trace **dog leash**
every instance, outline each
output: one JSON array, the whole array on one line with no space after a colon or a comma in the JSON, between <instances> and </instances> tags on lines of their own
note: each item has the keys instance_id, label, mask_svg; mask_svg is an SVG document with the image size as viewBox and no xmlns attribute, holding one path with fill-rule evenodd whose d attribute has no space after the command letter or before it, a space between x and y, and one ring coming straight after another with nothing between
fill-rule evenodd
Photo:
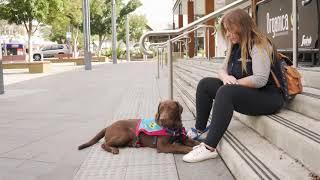
<instances>
[{"instance_id":1,"label":"dog leash","mask_svg":"<svg viewBox=\"0 0 320 180\"><path fill-rule=\"evenodd\" d=\"M202 130L200 134L199 131L195 128L191 128L191 131L195 132L197 135L192 139L195 140L200 140L200 136L202 136L202 134L206 133L209 129L211 125L211 121L208 122L210 123L203 131Z\"/></svg>"}]
</instances>

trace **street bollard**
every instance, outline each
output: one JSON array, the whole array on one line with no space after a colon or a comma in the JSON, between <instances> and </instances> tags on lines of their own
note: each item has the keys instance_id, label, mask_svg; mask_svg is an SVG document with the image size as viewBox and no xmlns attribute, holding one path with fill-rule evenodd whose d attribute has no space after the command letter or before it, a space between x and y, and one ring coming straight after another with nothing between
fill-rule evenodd
<instances>
[{"instance_id":1,"label":"street bollard","mask_svg":"<svg viewBox=\"0 0 320 180\"><path fill-rule=\"evenodd\" d=\"M167 51L168 56L169 76L169 99L173 100L173 70L172 55L172 42L170 41L168 41L167 49L168 53Z\"/></svg>"},{"instance_id":2,"label":"street bollard","mask_svg":"<svg viewBox=\"0 0 320 180\"><path fill-rule=\"evenodd\" d=\"M160 57L159 48L157 48L157 77L159 80L159 71L160 61Z\"/></svg>"},{"instance_id":3,"label":"street bollard","mask_svg":"<svg viewBox=\"0 0 320 180\"><path fill-rule=\"evenodd\" d=\"M0 49L1 47L0 52L0 94L4 94L4 87L3 72L3 67L2 62L3 58L2 49L2 45L0 42ZM5 49L6 51L6 48Z\"/></svg>"},{"instance_id":4,"label":"street bollard","mask_svg":"<svg viewBox=\"0 0 320 180\"><path fill-rule=\"evenodd\" d=\"M0 61L0 94L4 94L4 87L3 72L2 59Z\"/></svg>"}]
</instances>

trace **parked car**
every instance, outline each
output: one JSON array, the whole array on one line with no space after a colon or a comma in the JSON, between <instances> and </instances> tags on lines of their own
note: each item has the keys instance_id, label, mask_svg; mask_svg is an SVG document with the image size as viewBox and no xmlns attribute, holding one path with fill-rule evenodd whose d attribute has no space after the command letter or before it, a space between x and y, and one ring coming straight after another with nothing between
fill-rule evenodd
<instances>
[{"instance_id":1,"label":"parked car","mask_svg":"<svg viewBox=\"0 0 320 180\"><path fill-rule=\"evenodd\" d=\"M61 54L70 54L72 53L70 47L66 44L54 44L52 45L47 45L42 48L37 52L34 52L33 55L34 60L38 61L44 58L51 58L56 56L54 55Z\"/></svg>"}]
</instances>

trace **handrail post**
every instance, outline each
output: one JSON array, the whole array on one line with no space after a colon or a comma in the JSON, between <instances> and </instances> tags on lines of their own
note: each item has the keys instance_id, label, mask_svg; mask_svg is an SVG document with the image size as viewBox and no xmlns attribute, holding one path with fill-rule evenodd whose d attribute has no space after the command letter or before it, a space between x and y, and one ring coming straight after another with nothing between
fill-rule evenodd
<instances>
[{"instance_id":1,"label":"handrail post","mask_svg":"<svg viewBox=\"0 0 320 180\"><path fill-rule=\"evenodd\" d=\"M297 39L298 33L298 26L297 15L298 13L297 2L296 0L292 0L292 7L293 23L293 45L292 43L293 47L293 66L296 67L297 67L298 55L298 41L297 43L298 37Z\"/></svg>"},{"instance_id":2,"label":"handrail post","mask_svg":"<svg viewBox=\"0 0 320 180\"><path fill-rule=\"evenodd\" d=\"M160 52L160 63L163 69L162 63L162 58L163 60L162 55L163 57L162 49L162 47L159 52Z\"/></svg>"},{"instance_id":3,"label":"handrail post","mask_svg":"<svg viewBox=\"0 0 320 180\"><path fill-rule=\"evenodd\" d=\"M162 48L159 47L158 52L159 50L159 57L160 65L162 65Z\"/></svg>"},{"instance_id":4,"label":"handrail post","mask_svg":"<svg viewBox=\"0 0 320 180\"><path fill-rule=\"evenodd\" d=\"M206 28L207 34L207 51L208 61L210 61L210 34L209 27Z\"/></svg>"},{"instance_id":5,"label":"handrail post","mask_svg":"<svg viewBox=\"0 0 320 180\"><path fill-rule=\"evenodd\" d=\"M179 50L180 50L179 54L179 58L183 57L182 56L182 42L179 42Z\"/></svg>"},{"instance_id":6,"label":"handrail post","mask_svg":"<svg viewBox=\"0 0 320 180\"><path fill-rule=\"evenodd\" d=\"M2 59L3 61L2 49L2 45L0 40L0 94L4 94L4 85L3 72ZM3 46L5 47L5 45ZM7 48L3 48L5 49Z\"/></svg>"},{"instance_id":7,"label":"handrail post","mask_svg":"<svg viewBox=\"0 0 320 180\"><path fill-rule=\"evenodd\" d=\"M186 54L186 59L190 58L189 57L189 47L188 43L189 45L188 39L185 39L185 45L184 43L185 47L186 52L185 50Z\"/></svg>"},{"instance_id":8,"label":"handrail post","mask_svg":"<svg viewBox=\"0 0 320 180\"><path fill-rule=\"evenodd\" d=\"M0 63L0 94L4 94L4 86L3 73L2 58L1 56Z\"/></svg>"},{"instance_id":9,"label":"handrail post","mask_svg":"<svg viewBox=\"0 0 320 180\"><path fill-rule=\"evenodd\" d=\"M169 72L169 99L173 100L173 69L172 54L172 43L173 42L169 41L167 43L168 58Z\"/></svg>"},{"instance_id":10,"label":"handrail post","mask_svg":"<svg viewBox=\"0 0 320 180\"><path fill-rule=\"evenodd\" d=\"M160 63L160 59L159 46L157 49L157 77L159 80L159 69Z\"/></svg>"},{"instance_id":11,"label":"handrail post","mask_svg":"<svg viewBox=\"0 0 320 180\"><path fill-rule=\"evenodd\" d=\"M161 65L163 70L164 60L164 56L163 58L164 54L164 48L162 46L161 53Z\"/></svg>"}]
</instances>

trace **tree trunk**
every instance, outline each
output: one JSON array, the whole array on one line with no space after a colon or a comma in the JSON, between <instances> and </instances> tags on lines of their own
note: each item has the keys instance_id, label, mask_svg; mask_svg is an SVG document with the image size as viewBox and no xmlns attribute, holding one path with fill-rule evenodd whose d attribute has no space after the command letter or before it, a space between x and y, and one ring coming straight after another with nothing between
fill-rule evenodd
<instances>
[{"instance_id":1,"label":"tree trunk","mask_svg":"<svg viewBox=\"0 0 320 180\"><path fill-rule=\"evenodd\" d=\"M27 32L28 36L28 62L31 62L33 60L33 56L31 55L33 55L32 44L32 39L31 41L32 35L32 21L29 21L28 24L29 28Z\"/></svg>"},{"instance_id":2,"label":"tree trunk","mask_svg":"<svg viewBox=\"0 0 320 180\"><path fill-rule=\"evenodd\" d=\"M102 39L102 35L99 35L99 40L98 53L98 57L102 56L101 55L101 51L103 40Z\"/></svg>"},{"instance_id":3,"label":"tree trunk","mask_svg":"<svg viewBox=\"0 0 320 180\"><path fill-rule=\"evenodd\" d=\"M78 51L77 46L78 48L77 44L78 46L78 40L77 42L78 38L79 32L77 28L76 27L75 34L75 35L73 39L73 57L76 58L78 57L78 52L77 54Z\"/></svg>"},{"instance_id":4,"label":"tree trunk","mask_svg":"<svg viewBox=\"0 0 320 180\"><path fill-rule=\"evenodd\" d=\"M77 27L76 31L75 44L75 48L74 46L75 50L75 57L77 58L79 56L78 49L78 42L79 34L79 30Z\"/></svg>"}]
</instances>

